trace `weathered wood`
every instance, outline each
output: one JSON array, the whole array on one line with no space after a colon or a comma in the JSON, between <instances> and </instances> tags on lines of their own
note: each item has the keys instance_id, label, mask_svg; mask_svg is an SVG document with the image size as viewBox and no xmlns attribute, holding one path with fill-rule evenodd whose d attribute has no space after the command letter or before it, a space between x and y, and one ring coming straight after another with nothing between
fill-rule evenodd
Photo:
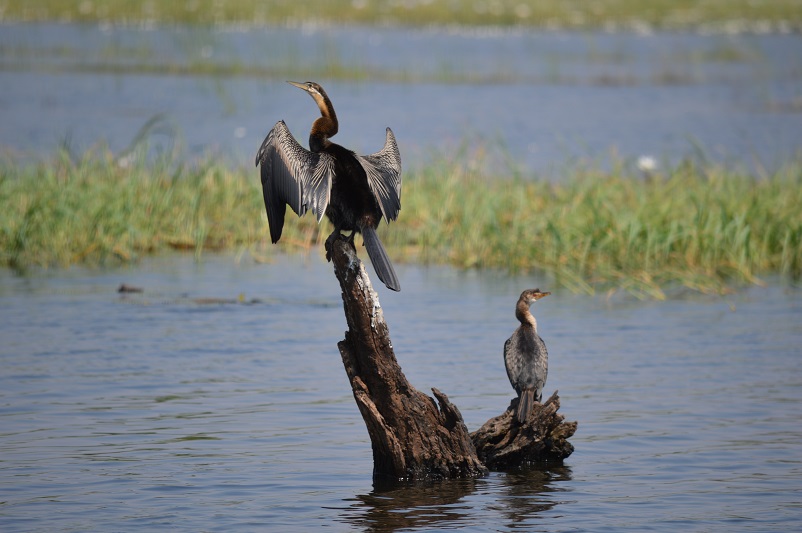
<instances>
[{"instance_id":1,"label":"weathered wood","mask_svg":"<svg viewBox=\"0 0 802 533\"><path fill-rule=\"evenodd\" d=\"M332 235L326 242L327 256L333 263L335 274L340 283L348 329L338 345L355 400L365 422L371 440L374 460L374 479L414 480L476 477L486 474L488 470L515 466L515 461L549 460L567 457L574 448L566 440L576 430L576 423L564 425L562 416L555 413L560 405L556 394L542 406L536 405L527 423L522 426L515 426L512 405L504 414L489 421L478 431L470 435L456 406L440 391L433 389L434 399L420 392L407 381L396 359L378 298L350 240Z\"/></svg>"},{"instance_id":2,"label":"weathered wood","mask_svg":"<svg viewBox=\"0 0 802 533\"><path fill-rule=\"evenodd\" d=\"M374 459L374 477L390 477L395 479L416 480L482 476L488 471L478 459L467 429L457 408L439 391L433 390L436 400L420 392L408 382L396 360L378 297L352 244L347 239L329 239L329 250L336 274L341 286L348 329L344 339L338 345L356 402L366 424L371 439Z\"/></svg>"},{"instance_id":3,"label":"weathered wood","mask_svg":"<svg viewBox=\"0 0 802 533\"><path fill-rule=\"evenodd\" d=\"M481 428L471 434L479 458L490 470L503 470L526 464L560 462L573 452L573 445L566 440L576 432L577 422L565 422L563 416L557 412L560 406L559 394L555 391L549 399L541 405L536 403L525 424L518 424L515 415L518 398L514 398L504 413L487 421Z\"/></svg>"}]
</instances>

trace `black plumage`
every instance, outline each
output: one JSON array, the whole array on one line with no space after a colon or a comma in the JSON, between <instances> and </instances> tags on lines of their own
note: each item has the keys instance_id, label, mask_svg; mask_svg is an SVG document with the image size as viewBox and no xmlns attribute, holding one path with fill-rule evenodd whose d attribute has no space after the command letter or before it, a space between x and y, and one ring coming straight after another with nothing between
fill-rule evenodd
<instances>
[{"instance_id":1,"label":"black plumage","mask_svg":"<svg viewBox=\"0 0 802 533\"><path fill-rule=\"evenodd\" d=\"M538 289L523 290L516 305L516 316L521 324L504 344L504 360L508 377L519 398L516 414L517 421L522 424L527 420L535 401L540 402L548 371L548 353L545 345L537 330L537 323L530 310L530 306L536 301L550 294L550 292L542 292Z\"/></svg>"},{"instance_id":2,"label":"black plumage","mask_svg":"<svg viewBox=\"0 0 802 533\"><path fill-rule=\"evenodd\" d=\"M313 82L298 83L288 82L310 94L318 105L322 115L313 124L309 138L309 151L296 141L283 121L279 121L267 135L256 156L256 166L261 165L261 178L272 243L276 243L281 237L287 204L299 217L311 209L319 222L325 213L335 228L332 238L344 231L358 232L362 234L368 254L380 280L390 289L398 291L400 286L396 273L376 231L381 219L395 220L400 210L401 178L401 162L396 140L391 130L387 127L384 148L374 154L362 156L328 140L338 132L338 121L330 100L321 86Z\"/></svg>"}]
</instances>

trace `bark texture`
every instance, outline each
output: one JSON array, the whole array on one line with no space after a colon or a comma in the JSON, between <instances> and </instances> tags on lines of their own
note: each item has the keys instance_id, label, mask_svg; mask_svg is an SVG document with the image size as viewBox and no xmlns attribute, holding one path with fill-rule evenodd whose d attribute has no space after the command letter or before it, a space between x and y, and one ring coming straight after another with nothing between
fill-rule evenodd
<instances>
[{"instance_id":1,"label":"bark texture","mask_svg":"<svg viewBox=\"0 0 802 533\"><path fill-rule=\"evenodd\" d=\"M346 240L338 238L330 241L330 253L336 274L341 286L348 329L344 339L338 345L357 405L365 422L371 439L374 459L374 477L410 480L473 477L484 475L487 470L478 459L468 431L456 406L451 403L446 395L433 388L434 398L427 396L413 387L407 380L397 362L379 301L362 264L357 257L353 245Z\"/></svg>"},{"instance_id":2,"label":"bark texture","mask_svg":"<svg viewBox=\"0 0 802 533\"><path fill-rule=\"evenodd\" d=\"M487 421L481 428L471 434L479 458L490 470L504 470L527 464L554 462L561 462L573 452L573 446L568 440L577 430L577 422L565 422L563 416L557 412L560 406L559 394L555 391L549 399L542 404L536 402L531 413L525 423L519 424L514 416L519 398L514 398L504 413Z\"/></svg>"},{"instance_id":3,"label":"bark texture","mask_svg":"<svg viewBox=\"0 0 802 533\"><path fill-rule=\"evenodd\" d=\"M565 441L577 427L570 431L562 424L562 416L555 413L560 404L556 394L540 410L537 404L528 422L521 427L514 427L514 414L510 410L486 423L480 430L470 435L456 406L440 391L432 388L433 398L417 390L407 381L396 359L378 298L352 243L340 237L327 239L327 254L334 266L335 274L340 283L348 329L338 346L356 403L363 417L371 439L374 461L374 480L418 480L476 477L484 475L495 464L511 466L517 457L528 459L540 454L552 459L567 457L574 448ZM505 427L508 435L501 434ZM526 439L532 440L527 447Z\"/></svg>"}]
</instances>

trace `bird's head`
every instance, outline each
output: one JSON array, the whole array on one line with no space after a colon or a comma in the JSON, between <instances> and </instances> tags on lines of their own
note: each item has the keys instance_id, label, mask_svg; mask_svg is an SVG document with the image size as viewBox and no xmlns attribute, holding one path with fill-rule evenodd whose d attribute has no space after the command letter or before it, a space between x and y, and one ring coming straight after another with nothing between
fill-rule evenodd
<instances>
[{"instance_id":1,"label":"bird's head","mask_svg":"<svg viewBox=\"0 0 802 533\"><path fill-rule=\"evenodd\" d=\"M320 98L328 98L325 92L323 89L318 83L309 81L305 82L301 82L287 81L292 85L303 90L312 96L316 101Z\"/></svg>"},{"instance_id":2,"label":"bird's head","mask_svg":"<svg viewBox=\"0 0 802 533\"><path fill-rule=\"evenodd\" d=\"M334 110L330 100L322 87L317 83L309 81L305 82L299 82L287 81L292 85L305 91L312 97L317 104L323 116L335 117ZM332 137L335 133L331 133Z\"/></svg>"},{"instance_id":3,"label":"bird's head","mask_svg":"<svg viewBox=\"0 0 802 533\"><path fill-rule=\"evenodd\" d=\"M544 292L537 288L526 290L522 292L520 299L524 300L529 306L536 301L547 296L551 294L550 292Z\"/></svg>"}]
</instances>

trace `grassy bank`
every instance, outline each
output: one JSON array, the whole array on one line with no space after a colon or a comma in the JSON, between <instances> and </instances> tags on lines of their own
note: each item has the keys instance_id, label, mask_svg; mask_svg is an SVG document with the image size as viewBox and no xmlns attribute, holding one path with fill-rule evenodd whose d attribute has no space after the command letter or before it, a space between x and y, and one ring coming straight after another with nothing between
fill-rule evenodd
<instances>
[{"instance_id":1,"label":"grassy bank","mask_svg":"<svg viewBox=\"0 0 802 533\"><path fill-rule=\"evenodd\" d=\"M462 268L499 268L517 272L538 271L554 277L555 283L579 292L614 289L660 298L667 288L685 287L702 292L721 292L733 285L758 282L757 276L775 274L798 280L802 272L802 164L791 164L776 174L758 179L724 169L686 164L649 179L624 175L623 171L577 171L558 184L530 178L507 179L483 175L462 164L443 161L405 175L400 219L379 229L392 255L399 260L452 264ZM258 257L280 250L319 248L332 228L325 222L319 227L310 214L302 219L289 217L280 246L270 245L256 169L231 170L213 163L191 167L148 165L119 166L108 153L88 153L78 162L63 154L37 166L3 165L0 176L0 264L15 268L127 262L144 255L173 249L190 250L199 255L208 250L249 250Z\"/></svg>"},{"instance_id":2,"label":"grassy bank","mask_svg":"<svg viewBox=\"0 0 802 533\"><path fill-rule=\"evenodd\" d=\"M720 31L756 31L801 29L801 17L798 0L723 0L700 2L693 0L655 0L651 2L640 2L635 0L557 1L526 2L518 0L437 0L394 2L374 2L363 0L307 0L303 2L244 0L190 0L174 2L131 2L127 0L80 1L70 0L6 0L0 13L3 20L33 21L38 20L126 23L207 24L297 24L307 22L342 24L465 25L489 25L584 29L594 28L643 29L648 27L662 29L686 29L701 28Z\"/></svg>"}]
</instances>

